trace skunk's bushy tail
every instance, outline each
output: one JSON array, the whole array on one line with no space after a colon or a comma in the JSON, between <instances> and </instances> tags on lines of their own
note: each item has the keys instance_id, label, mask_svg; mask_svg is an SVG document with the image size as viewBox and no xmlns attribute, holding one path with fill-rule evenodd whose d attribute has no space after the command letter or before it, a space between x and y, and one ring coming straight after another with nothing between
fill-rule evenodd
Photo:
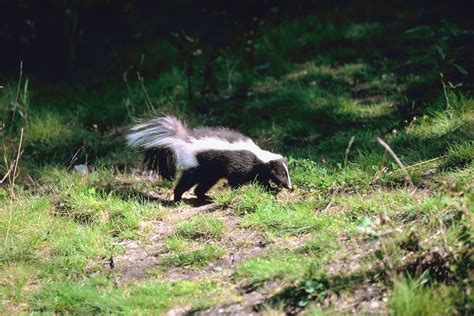
<instances>
[{"instance_id":1,"label":"skunk's bushy tail","mask_svg":"<svg viewBox=\"0 0 474 316\"><path fill-rule=\"evenodd\" d=\"M165 116L148 121L137 125L131 128L130 133L127 137L127 139L129 146L146 150L149 149L165 147L172 149L175 143L186 141L189 133L185 123L173 116Z\"/></svg>"},{"instance_id":2,"label":"skunk's bushy tail","mask_svg":"<svg viewBox=\"0 0 474 316\"><path fill-rule=\"evenodd\" d=\"M130 132L127 138L128 145L145 151L144 162L149 170L158 171L160 175L166 179L170 180L174 179L176 175L177 159L177 145L185 143L187 138L189 137L189 133L185 123L173 116L165 116L148 121L137 125L131 128Z\"/></svg>"}]
</instances>

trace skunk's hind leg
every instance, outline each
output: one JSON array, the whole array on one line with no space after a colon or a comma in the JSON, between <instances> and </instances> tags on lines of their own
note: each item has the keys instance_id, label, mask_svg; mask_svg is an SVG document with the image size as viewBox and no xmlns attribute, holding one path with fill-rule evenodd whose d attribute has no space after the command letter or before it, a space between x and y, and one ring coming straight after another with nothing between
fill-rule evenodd
<instances>
[{"instance_id":1,"label":"skunk's hind leg","mask_svg":"<svg viewBox=\"0 0 474 316\"><path fill-rule=\"evenodd\" d=\"M204 200L208 198L206 195L207 191L208 191L216 184L219 179L219 178L214 176L210 177L208 176L207 178L203 178L199 180L199 182L194 191L195 195L200 199Z\"/></svg>"},{"instance_id":2,"label":"skunk's hind leg","mask_svg":"<svg viewBox=\"0 0 474 316\"><path fill-rule=\"evenodd\" d=\"M198 168L193 168L183 172L183 173L174 190L174 199L175 201L179 201L184 193L200 181L199 177L200 173Z\"/></svg>"}]
</instances>

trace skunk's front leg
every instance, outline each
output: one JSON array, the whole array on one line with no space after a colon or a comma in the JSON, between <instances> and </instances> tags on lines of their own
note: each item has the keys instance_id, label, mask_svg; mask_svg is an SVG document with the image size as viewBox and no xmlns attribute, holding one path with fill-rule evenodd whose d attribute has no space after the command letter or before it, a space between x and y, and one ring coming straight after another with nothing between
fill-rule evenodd
<instances>
[{"instance_id":1,"label":"skunk's front leg","mask_svg":"<svg viewBox=\"0 0 474 316\"><path fill-rule=\"evenodd\" d=\"M199 175L200 173L198 167L196 167L191 169L184 171L174 190L174 201L179 201L184 193L192 187L199 182Z\"/></svg>"},{"instance_id":2,"label":"skunk's front leg","mask_svg":"<svg viewBox=\"0 0 474 316\"><path fill-rule=\"evenodd\" d=\"M200 179L197 186L194 191L195 195L199 198L197 199L206 200L208 199L208 198L206 194L217 182L220 178L210 176L212 177Z\"/></svg>"}]
</instances>

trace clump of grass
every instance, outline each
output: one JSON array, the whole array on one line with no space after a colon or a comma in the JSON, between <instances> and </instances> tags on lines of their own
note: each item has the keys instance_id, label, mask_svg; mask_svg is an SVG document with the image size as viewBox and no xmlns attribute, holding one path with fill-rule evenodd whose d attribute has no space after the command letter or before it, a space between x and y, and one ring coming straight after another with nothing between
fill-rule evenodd
<instances>
[{"instance_id":1,"label":"clump of grass","mask_svg":"<svg viewBox=\"0 0 474 316\"><path fill-rule=\"evenodd\" d=\"M164 245L167 252L177 252L182 251L189 247L190 246L188 242L181 237L174 235L173 236L169 236L165 238L164 239Z\"/></svg>"},{"instance_id":2,"label":"clump of grass","mask_svg":"<svg viewBox=\"0 0 474 316\"><path fill-rule=\"evenodd\" d=\"M448 187L457 191L474 192L474 184L472 180L474 177L474 164L471 164L468 168L460 170L459 169L455 169L451 171L440 174L435 175L434 179L439 182L444 183Z\"/></svg>"},{"instance_id":3,"label":"clump of grass","mask_svg":"<svg viewBox=\"0 0 474 316\"><path fill-rule=\"evenodd\" d=\"M265 256L249 259L238 266L233 275L234 280L243 282L248 285L259 285L266 281L274 279L281 279L287 281L295 280L303 276L311 264L311 259L303 255L284 251L273 252Z\"/></svg>"},{"instance_id":4,"label":"clump of grass","mask_svg":"<svg viewBox=\"0 0 474 316\"><path fill-rule=\"evenodd\" d=\"M335 167L322 165L314 161L307 159L289 159L292 180L298 187L315 192L319 192L327 194L332 190L362 190L368 188L373 175L372 176L373 171L368 172L357 165L352 165L351 168L344 168L342 164L344 152L344 147L349 139L348 137L344 141L344 146L341 146L341 163L335 165Z\"/></svg>"},{"instance_id":5,"label":"clump of grass","mask_svg":"<svg viewBox=\"0 0 474 316\"><path fill-rule=\"evenodd\" d=\"M388 301L388 305L391 311L395 315L446 315L454 312L453 291L451 288L444 286L437 288L431 288L424 285L423 278L415 279L407 278L403 278L394 282L393 290Z\"/></svg>"},{"instance_id":6,"label":"clump of grass","mask_svg":"<svg viewBox=\"0 0 474 316\"><path fill-rule=\"evenodd\" d=\"M318 232L316 235L316 237L308 241L302 246L298 249L297 253L307 254L313 256L317 256L320 258L325 255L329 254L336 250L340 246L336 238L334 237L337 233L337 229L328 229Z\"/></svg>"},{"instance_id":7,"label":"clump of grass","mask_svg":"<svg viewBox=\"0 0 474 316\"><path fill-rule=\"evenodd\" d=\"M362 195L363 194L339 195L334 201L334 205L340 205L344 210L344 215L347 221L351 222L358 223L365 217L372 217L381 214L391 215L395 213L407 212L411 210L416 202L414 198L407 195L405 190L401 189L395 190L381 190Z\"/></svg>"},{"instance_id":8,"label":"clump of grass","mask_svg":"<svg viewBox=\"0 0 474 316\"><path fill-rule=\"evenodd\" d=\"M126 200L114 194L107 194L95 188L94 184L110 176L110 171L104 170L91 173L88 177L84 178L76 174L72 174L65 172L53 172L59 176L56 186L57 193L59 197L53 212L54 214L74 219L78 223L89 225L98 225L110 232L114 236L118 236L122 238L133 238L139 227L140 222L155 215L153 206L132 199Z\"/></svg>"},{"instance_id":9,"label":"clump of grass","mask_svg":"<svg viewBox=\"0 0 474 316\"><path fill-rule=\"evenodd\" d=\"M448 149L446 156L446 161L442 165L443 168L448 169L455 167L461 168L472 163L474 160L474 141L464 141L459 143L451 145Z\"/></svg>"},{"instance_id":10,"label":"clump of grass","mask_svg":"<svg viewBox=\"0 0 474 316\"><path fill-rule=\"evenodd\" d=\"M447 134L454 129L464 124L465 118L463 114L453 109L446 109L429 113L424 115L420 118L411 126L406 129L407 135L413 135L422 138L427 138L435 136L439 137Z\"/></svg>"},{"instance_id":11,"label":"clump of grass","mask_svg":"<svg viewBox=\"0 0 474 316\"><path fill-rule=\"evenodd\" d=\"M237 195L237 190L227 189L223 189L215 192L213 196L213 202L222 207L227 207L231 206L234 199Z\"/></svg>"},{"instance_id":12,"label":"clump of grass","mask_svg":"<svg viewBox=\"0 0 474 316\"><path fill-rule=\"evenodd\" d=\"M32 197L24 197L13 204L6 202L1 206L6 212L1 212L0 221L0 231L5 238L2 244L3 248L1 262L28 262L41 260L41 255L38 259L36 253L41 251L50 252L60 256L65 255L72 255L87 259L98 255L105 254L105 250L103 246L108 244L110 239L99 230L94 227L83 227L73 222L64 220L50 215L49 212L53 207L49 197L34 198ZM25 226L24 223L30 223Z\"/></svg>"},{"instance_id":13,"label":"clump of grass","mask_svg":"<svg viewBox=\"0 0 474 316\"><path fill-rule=\"evenodd\" d=\"M156 282L151 281L136 285L132 285L125 289L114 289L112 282L108 280L101 280L99 285L90 278L76 282L72 282L68 280L51 282L37 291L32 297L30 303L34 311L41 312L50 312L64 314L135 314L139 313L152 314L160 314L173 306L180 304L190 304L196 308L200 308L210 305L216 298L217 284L213 282L194 282L190 281Z\"/></svg>"},{"instance_id":14,"label":"clump of grass","mask_svg":"<svg viewBox=\"0 0 474 316\"><path fill-rule=\"evenodd\" d=\"M201 267L206 266L209 262L219 260L224 254L224 252L220 246L212 244L206 245L201 249L186 251L178 251L174 252L166 257L161 261L161 265L168 267Z\"/></svg>"},{"instance_id":15,"label":"clump of grass","mask_svg":"<svg viewBox=\"0 0 474 316\"><path fill-rule=\"evenodd\" d=\"M50 311L48 312L71 314L83 314L106 313L118 312L122 313L127 311L128 309L124 302L124 295L118 290L110 290L98 289L87 282L56 281L47 284L33 295L31 299L31 303L33 310L40 312Z\"/></svg>"},{"instance_id":16,"label":"clump of grass","mask_svg":"<svg viewBox=\"0 0 474 316\"><path fill-rule=\"evenodd\" d=\"M246 185L238 189L234 190L224 190L216 194L215 198L215 202L220 205L225 206L232 206L237 214L242 215L254 212L259 206L266 205L272 203L273 198L264 188L259 185L254 183L255 184Z\"/></svg>"},{"instance_id":17,"label":"clump of grass","mask_svg":"<svg viewBox=\"0 0 474 316\"><path fill-rule=\"evenodd\" d=\"M191 218L180 223L176 227L176 236L181 237L187 239L197 239L201 238L208 239L220 239L223 235L225 226L223 222L214 216L210 215L203 215L199 214L194 216Z\"/></svg>"},{"instance_id":18,"label":"clump of grass","mask_svg":"<svg viewBox=\"0 0 474 316\"><path fill-rule=\"evenodd\" d=\"M297 235L306 233L331 226L340 224L339 218L324 216L315 216L313 204L305 202L293 203L294 202L281 203L274 202L270 204L259 206L255 212L246 215L240 224L244 227L250 227L260 229L272 234L285 235Z\"/></svg>"},{"instance_id":19,"label":"clump of grass","mask_svg":"<svg viewBox=\"0 0 474 316\"><path fill-rule=\"evenodd\" d=\"M125 302L130 308L133 314L161 314L173 307L187 305L191 305L193 310L203 309L217 302L221 297L219 294L220 287L215 281L194 281L180 280L169 282L157 282L149 281L129 289L130 294Z\"/></svg>"},{"instance_id":20,"label":"clump of grass","mask_svg":"<svg viewBox=\"0 0 474 316\"><path fill-rule=\"evenodd\" d=\"M0 306L0 313L5 315L9 314L7 305L13 306L18 313L20 311L19 306L21 306L22 302L26 301L31 293L32 285L37 279L39 270L37 266L30 262L17 262L13 261L9 263L0 264L1 269L0 278L0 283L2 286L0 289L0 296L2 297L4 306Z\"/></svg>"},{"instance_id":21,"label":"clump of grass","mask_svg":"<svg viewBox=\"0 0 474 316\"><path fill-rule=\"evenodd\" d=\"M235 212L240 215L249 214L254 212L260 207L271 204L271 196L267 193L262 191L261 187L252 185L241 191L234 201L235 201Z\"/></svg>"}]
</instances>

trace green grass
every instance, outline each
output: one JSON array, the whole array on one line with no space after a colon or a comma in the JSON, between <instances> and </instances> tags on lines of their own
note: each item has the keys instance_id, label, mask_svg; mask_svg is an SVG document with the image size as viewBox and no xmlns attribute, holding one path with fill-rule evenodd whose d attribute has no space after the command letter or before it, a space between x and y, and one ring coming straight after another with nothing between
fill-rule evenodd
<instances>
[{"instance_id":1,"label":"green grass","mask_svg":"<svg viewBox=\"0 0 474 316\"><path fill-rule=\"evenodd\" d=\"M182 251L186 249L190 246L188 241L179 236L173 235L174 236L169 236L164 239L164 245L167 252L171 252L172 253Z\"/></svg>"},{"instance_id":2,"label":"green grass","mask_svg":"<svg viewBox=\"0 0 474 316\"><path fill-rule=\"evenodd\" d=\"M217 218L211 215L196 215L189 219L179 223L176 227L176 233L177 237L181 237L187 239L220 239L224 232L225 227L223 222Z\"/></svg>"},{"instance_id":3,"label":"green grass","mask_svg":"<svg viewBox=\"0 0 474 316\"><path fill-rule=\"evenodd\" d=\"M422 279L415 279L405 278L400 280L396 280L393 286L393 290L390 295L388 303L394 315L442 315L451 314L455 309L453 297L455 297L455 290L456 289L444 286L432 289L424 285Z\"/></svg>"},{"instance_id":4,"label":"green grass","mask_svg":"<svg viewBox=\"0 0 474 316\"><path fill-rule=\"evenodd\" d=\"M168 268L175 267L203 267L208 265L208 263L219 260L224 254L224 252L220 246L213 244L209 244L204 246L199 249L193 250L181 250L175 251L163 258L161 265Z\"/></svg>"},{"instance_id":5,"label":"green grass","mask_svg":"<svg viewBox=\"0 0 474 316\"><path fill-rule=\"evenodd\" d=\"M284 235L297 235L324 229L334 225L335 226L339 225L341 221L336 217L316 216L316 210L312 203L303 202L305 203L273 203L270 205L265 205L259 206L255 212L247 215L243 219L241 223L242 227L262 230L269 233Z\"/></svg>"},{"instance_id":6,"label":"green grass","mask_svg":"<svg viewBox=\"0 0 474 316\"><path fill-rule=\"evenodd\" d=\"M106 280L90 280L86 282L73 283L69 282L51 282L34 295L31 302L34 311L41 312L48 311L57 313L78 314L111 313L161 313L178 304L191 304L196 308L202 308L212 303L215 299L211 294L217 294L218 285L212 282L197 283L188 281L166 282L147 282L138 286L131 286L125 290L115 289L110 281Z\"/></svg>"},{"instance_id":7,"label":"green grass","mask_svg":"<svg viewBox=\"0 0 474 316\"><path fill-rule=\"evenodd\" d=\"M263 282L276 279L283 280L290 282L302 277L309 271L312 263L311 259L300 254L296 254L288 251L280 251L278 252L272 252L265 256L247 260L238 266L233 276L236 281L241 282L247 285L261 285Z\"/></svg>"}]
</instances>

